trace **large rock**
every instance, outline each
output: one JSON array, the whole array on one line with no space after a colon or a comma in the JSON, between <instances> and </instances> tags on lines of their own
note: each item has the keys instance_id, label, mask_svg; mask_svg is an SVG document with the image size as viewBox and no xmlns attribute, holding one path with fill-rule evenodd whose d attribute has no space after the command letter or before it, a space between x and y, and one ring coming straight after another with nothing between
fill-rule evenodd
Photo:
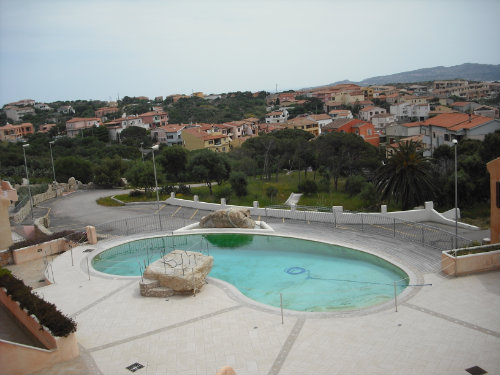
<instances>
[{"instance_id":1,"label":"large rock","mask_svg":"<svg viewBox=\"0 0 500 375\"><path fill-rule=\"evenodd\" d=\"M251 219L250 212L249 208L228 208L230 209L216 211L208 215L203 217L200 221L199 226L202 228L246 228L255 229L255 221Z\"/></svg>"},{"instance_id":2,"label":"large rock","mask_svg":"<svg viewBox=\"0 0 500 375\"><path fill-rule=\"evenodd\" d=\"M72 192L78 190L78 185L76 179L74 177L70 177L68 180L68 191Z\"/></svg>"},{"instance_id":3,"label":"large rock","mask_svg":"<svg viewBox=\"0 0 500 375\"><path fill-rule=\"evenodd\" d=\"M213 257L204 255L200 253L181 250L174 250L162 258L150 264L146 269L143 275L143 279L140 284L140 291L143 296L165 297L177 294L191 294L199 292L205 283L205 280L213 265Z\"/></svg>"}]
</instances>

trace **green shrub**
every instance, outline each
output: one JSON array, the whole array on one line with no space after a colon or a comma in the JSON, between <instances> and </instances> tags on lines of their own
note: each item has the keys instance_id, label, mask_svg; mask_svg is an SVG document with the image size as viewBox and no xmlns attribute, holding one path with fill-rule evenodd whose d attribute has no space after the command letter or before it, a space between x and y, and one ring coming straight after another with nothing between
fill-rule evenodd
<instances>
[{"instance_id":1,"label":"green shrub","mask_svg":"<svg viewBox=\"0 0 500 375\"><path fill-rule=\"evenodd\" d=\"M353 175L355 176L350 176L346 179L345 184L344 191L349 194L350 198L360 193L367 182L365 178L363 176L357 175Z\"/></svg>"},{"instance_id":2,"label":"green shrub","mask_svg":"<svg viewBox=\"0 0 500 375\"><path fill-rule=\"evenodd\" d=\"M278 188L273 185L271 185L266 188L266 193L267 197L271 199L271 202L278 194Z\"/></svg>"},{"instance_id":3,"label":"green shrub","mask_svg":"<svg viewBox=\"0 0 500 375\"><path fill-rule=\"evenodd\" d=\"M230 177L229 180L230 183L233 191L235 192L238 197L242 197L246 195L247 195L248 191L247 190L248 182L247 182L245 174L241 172L233 172Z\"/></svg>"},{"instance_id":4,"label":"green shrub","mask_svg":"<svg viewBox=\"0 0 500 375\"><path fill-rule=\"evenodd\" d=\"M376 205L379 200L379 194L376 189L373 183L365 183L361 191L357 196L357 197L361 200L368 206L372 206Z\"/></svg>"},{"instance_id":5,"label":"green shrub","mask_svg":"<svg viewBox=\"0 0 500 375\"><path fill-rule=\"evenodd\" d=\"M75 321L65 316L57 309L55 305L44 300L31 292L32 288L23 284L25 283L14 276L0 269L0 286L6 289L9 296L15 301L19 302L22 309L26 309L29 315L35 315L40 323L48 328L54 336L61 337L66 337L71 333L76 331L77 325Z\"/></svg>"},{"instance_id":6,"label":"green shrub","mask_svg":"<svg viewBox=\"0 0 500 375\"><path fill-rule=\"evenodd\" d=\"M139 190L133 190L129 192L129 196L132 197L138 197L144 195L144 192L143 192Z\"/></svg>"},{"instance_id":7,"label":"green shrub","mask_svg":"<svg viewBox=\"0 0 500 375\"><path fill-rule=\"evenodd\" d=\"M310 195L318 192L318 187L315 181L311 180L305 180L298 185L298 191L306 195Z\"/></svg>"},{"instance_id":8,"label":"green shrub","mask_svg":"<svg viewBox=\"0 0 500 375\"><path fill-rule=\"evenodd\" d=\"M318 185L318 189L325 192L329 193L330 191L331 180L331 176L328 170L328 169L323 166L321 166L318 170L318 172L321 178Z\"/></svg>"},{"instance_id":9,"label":"green shrub","mask_svg":"<svg viewBox=\"0 0 500 375\"><path fill-rule=\"evenodd\" d=\"M188 195L192 194L191 189L191 187L183 184L179 184L178 188L177 189L177 193L181 194Z\"/></svg>"},{"instance_id":10,"label":"green shrub","mask_svg":"<svg viewBox=\"0 0 500 375\"><path fill-rule=\"evenodd\" d=\"M215 196L219 201L221 198L225 198L227 203L229 203L231 197L232 191L230 186L218 186L214 191Z\"/></svg>"}]
</instances>

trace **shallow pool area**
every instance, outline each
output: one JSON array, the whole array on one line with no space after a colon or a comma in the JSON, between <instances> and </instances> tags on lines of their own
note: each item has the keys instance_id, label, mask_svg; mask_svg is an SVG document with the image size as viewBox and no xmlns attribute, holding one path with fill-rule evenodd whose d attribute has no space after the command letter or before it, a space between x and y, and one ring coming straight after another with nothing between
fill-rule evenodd
<instances>
[{"instance_id":1,"label":"shallow pool area","mask_svg":"<svg viewBox=\"0 0 500 375\"><path fill-rule=\"evenodd\" d=\"M130 276L140 276L147 265L174 249L197 251L214 257L214 266L208 276L229 282L244 295L263 304L280 308L280 297L285 309L300 311L332 311L361 309L386 302L394 298L395 290L398 295L409 285L408 276L402 269L379 257L368 253L332 244L296 238L267 235L237 234L196 234L147 238L128 242L103 251L92 258L92 264L95 270L113 275Z\"/></svg>"}]
</instances>

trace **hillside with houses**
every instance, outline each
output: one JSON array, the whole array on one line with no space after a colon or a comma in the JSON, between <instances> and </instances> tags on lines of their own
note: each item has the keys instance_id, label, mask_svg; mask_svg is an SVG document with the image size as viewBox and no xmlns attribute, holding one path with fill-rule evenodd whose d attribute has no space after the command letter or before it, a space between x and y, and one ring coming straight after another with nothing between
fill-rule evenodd
<instances>
[{"instance_id":1,"label":"hillside with houses","mask_svg":"<svg viewBox=\"0 0 500 375\"><path fill-rule=\"evenodd\" d=\"M281 93L235 93L204 95L201 91L190 95L171 95L165 98L127 97L115 102L72 102L41 103L31 99L25 99L5 105L1 112L0 140L12 142L23 141L32 133L47 133L54 138L83 136L85 131L95 128L106 129L109 142L122 143L122 131L132 127L141 128L153 144L178 145L190 150L209 149L218 152L226 152L239 147L248 139L282 129L293 129L302 130L316 137L328 132L352 133L376 147L389 147L402 140L411 139L421 142L426 156L430 156L439 145L451 145L454 139L484 139L485 135L500 129L498 102L500 82L471 82L464 80L437 80L426 85L414 84L391 86L378 85L364 86L349 83ZM213 121L222 117L231 121Z\"/></svg>"}]
</instances>

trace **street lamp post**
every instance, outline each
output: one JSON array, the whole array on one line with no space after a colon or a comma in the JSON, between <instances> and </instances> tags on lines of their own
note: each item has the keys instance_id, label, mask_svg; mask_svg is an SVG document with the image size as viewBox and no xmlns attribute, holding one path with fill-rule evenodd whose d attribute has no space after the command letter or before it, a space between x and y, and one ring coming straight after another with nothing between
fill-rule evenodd
<instances>
[{"instance_id":1,"label":"street lamp post","mask_svg":"<svg viewBox=\"0 0 500 375\"><path fill-rule=\"evenodd\" d=\"M54 144L54 141L50 141L49 143L51 158L53 174L54 183L56 183L56 178L54 164L52 149L52 145Z\"/></svg>"},{"instance_id":2,"label":"street lamp post","mask_svg":"<svg viewBox=\"0 0 500 375\"><path fill-rule=\"evenodd\" d=\"M455 185L455 248L459 247L458 246L458 204L457 173L457 149L458 143L457 139L453 139L452 143L454 144L454 163Z\"/></svg>"},{"instance_id":3,"label":"street lamp post","mask_svg":"<svg viewBox=\"0 0 500 375\"><path fill-rule=\"evenodd\" d=\"M158 187L157 180L157 176L155 162L155 157L154 154L156 153L154 152L159 150L159 145L153 145L152 148L153 166L154 170L155 186L156 192L157 208L158 216L159 220L160 230L162 229L160 214L159 197Z\"/></svg>"},{"instance_id":4,"label":"street lamp post","mask_svg":"<svg viewBox=\"0 0 500 375\"><path fill-rule=\"evenodd\" d=\"M32 198L30 185L29 176L27 165L26 155L25 150L28 146L29 148L29 144L25 144L21 147L23 147L23 151L25 166L26 177L28 184L28 189L30 202L31 212L32 221L34 221L33 204Z\"/></svg>"},{"instance_id":5,"label":"street lamp post","mask_svg":"<svg viewBox=\"0 0 500 375\"><path fill-rule=\"evenodd\" d=\"M141 142L140 145L141 147L140 148L141 152L142 162L144 162L144 158L143 147L143 142Z\"/></svg>"}]
</instances>

